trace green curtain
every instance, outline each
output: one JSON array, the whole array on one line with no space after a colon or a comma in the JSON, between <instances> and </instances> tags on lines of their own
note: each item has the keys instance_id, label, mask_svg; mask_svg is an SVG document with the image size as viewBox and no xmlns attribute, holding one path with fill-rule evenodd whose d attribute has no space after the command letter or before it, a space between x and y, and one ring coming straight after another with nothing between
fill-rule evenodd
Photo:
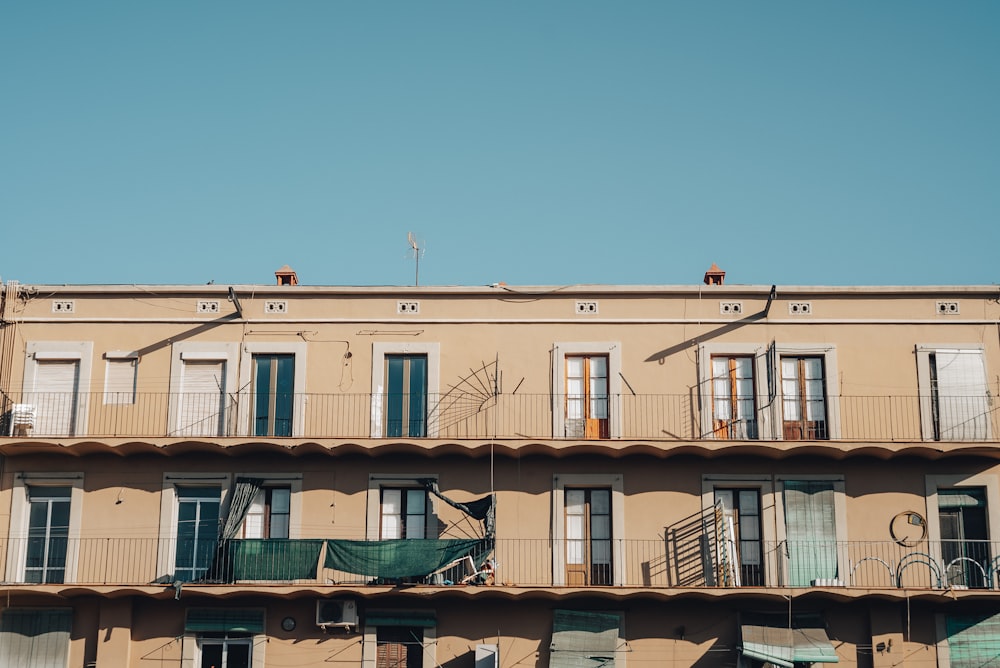
<instances>
[{"instance_id":1,"label":"green curtain","mask_svg":"<svg viewBox=\"0 0 1000 668\"><path fill-rule=\"evenodd\" d=\"M491 540L483 539L396 539L374 541L326 540L326 550L325 567L349 573L391 579L427 576L459 558L471 555L478 568L481 559L487 555Z\"/></svg>"},{"instance_id":2,"label":"green curtain","mask_svg":"<svg viewBox=\"0 0 1000 668\"><path fill-rule=\"evenodd\" d=\"M0 616L0 666L22 666L26 668L65 668L67 664L67 657L72 619L72 612L67 609L49 609L7 608Z\"/></svg>"},{"instance_id":3,"label":"green curtain","mask_svg":"<svg viewBox=\"0 0 1000 668\"><path fill-rule=\"evenodd\" d=\"M946 615L946 630L951 668L1000 668L1000 613L991 615L987 614L971 615Z\"/></svg>"},{"instance_id":4,"label":"green curtain","mask_svg":"<svg viewBox=\"0 0 1000 668\"><path fill-rule=\"evenodd\" d=\"M551 641L549 668L613 668L615 664L615 653L619 640L621 617L615 613L568 610L555 610L553 618L552 643Z\"/></svg>"},{"instance_id":5,"label":"green curtain","mask_svg":"<svg viewBox=\"0 0 1000 668\"><path fill-rule=\"evenodd\" d=\"M832 481L784 481L785 529L789 563L789 585L795 587L808 587L816 579L832 579L838 577L837 558L837 539L834 504L834 487Z\"/></svg>"}]
</instances>

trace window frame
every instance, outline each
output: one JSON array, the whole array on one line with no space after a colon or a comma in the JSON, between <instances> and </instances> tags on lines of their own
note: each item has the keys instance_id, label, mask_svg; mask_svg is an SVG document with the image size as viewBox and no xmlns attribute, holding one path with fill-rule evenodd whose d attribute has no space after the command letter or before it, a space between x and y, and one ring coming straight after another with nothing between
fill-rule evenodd
<instances>
[{"instance_id":1,"label":"window frame","mask_svg":"<svg viewBox=\"0 0 1000 668\"><path fill-rule=\"evenodd\" d=\"M76 582L79 556L84 494L84 472L64 472L54 471L45 473L15 472L11 493L11 508L9 538L7 552L5 581L24 583L26 576L27 543L30 520L29 487L70 487L70 518L63 584L72 584Z\"/></svg>"},{"instance_id":2,"label":"window frame","mask_svg":"<svg viewBox=\"0 0 1000 668\"><path fill-rule=\"evenodd\" d=\"M701 439L730 440L718 438L715 431L714 420L713 357L751 357L754 380L754 402L757 419L757 438L752 440L768 440L772 438L770 411L766 409L768 403L763 399L768 397L766 381L768 377L766 346L753 343L707 343L699 345L697 366L699 390Z\"/></svg>"},{"instance_id":3,"label":"window frame","mask_svg":"<svg viewBox=\"0 0 1000 668\"><path fill-rule=\"evenodd\" d=\"M781 357L817 357L822 359L824 375L823 384L825 395L827 434L826 441L841 439L840 399L835 382L839 378L836 346L828 343L776 343L774 345L775 352L772 371L775 382L776 393L772 408L774 415L774 439L784 441L784 395L782 390Z\"/></svg>"},{"instance_id":4,"label":"window frame","mask_svg":"<svg viewBox=\"0 0 1000 668\"><path fill-rule=\"evenodd\" d=\"M369 475L369 481L366 499L366 540L373 541L381 540L382 496L382 488L395 489L425 489L421 480L438 480L438 474L418 474L406 473L398 474L374 473ZM435 497L431 494L426 492L425 519L425 538L430 535L436 538L440 531L440 522L436 508Z\"/></svg>"},{"instance_id":5,"label":"window frame","mask_svg":"<svg viewBox=\"0 0 1000 668\"><path fill-rule=\"evenodd\" d=\"M373 342L372 348L370 438L384 438L385 407L384 403L386 375L386 357L390 355L426 355L427 360L426 419L426 433L422 438L437 438L438 430L437 420L431 418L438 405L440 394L440 342Z\"/></svg>"},{"instance_id":6,"label":"window frame","mask_svg":"<svg viewBox=\"0 0 1000 668\"><path fill-rule=\"evenodd\" d=\"M305 424L307 357L307 342L250 342L243 345L239 368L240 385L232 387L249 388L248 392L239 392L238 404L240 415L239 425L242 433L249 437L255 437L255 372L254 357L258 355L293 355L293 374L292 437L300 437L304 435ZM256 438L269 438L267 435Z\"/></svg>"},{"instance_id":7,"label":"window frame","mask_svg":"<svg viewBox=\"0 0 1000 668\"><path fill-rule=\"evenodd\" d=\"M834 500L834 515L836 536L837 578L843 586L849 586L849 555L840 547L848 542L848 530L846 510L846 491L845 476L841 474L782 474L774 476L774 492L773 501L775 509L777 544L785 544L787 540L784 497L784 483L801 481L806 482L832 482ZM779 586L787 586L791 579L789 570L790 560L785 557L781 563Z\"/></svg>"},{"instance_id":8,"label":"window frame","mask_svg":"<svg viewBox=\"0 0 1000 668\"><path fill-rule=\"evenodd\" d=\"M103 399L103 405L127 406L137 404L137 377L139 358L138 352L109 351L104 353L105 365L105 377ZM112 374L112 369L127 363L131 369L131 388L126 390L111 388Z\"/></svg>"},{"instance_id":9,"label":"window frame","mask_svg":"<svg viewBox=\"0 0 1000 668\"><path fill-rule=\"evenodd\" d=\"M763 586L777 586L774 584L785 580L779 576L779 560L772 554L768 553L768 548L779 544L776 530L778 514L775 499L775 487L774 480L770 474L737 474L714 473L702 475L702 512L712 512L715 504L715 494L717 489L733 490L750 489L757 491L760 505L761 550Z\"/></svg>"},{"instance_id":10,"label":"window frame","mask_svg":"<svg viewBox=\"0 0 1000 668\"><path fill-rule=\"evenodd\" d=\"M232 479L233 483L240 478L247 478L258 479L262 481L262 487L286 487L290 489L289 512L289 539L297 539L302 538L301 532L302 504L303 473L287 473L279 474L263 472L234 472ZM241 525L240 534L244 532L244 526ZM228 513L228 503L226 507Z\"/></svg>"},{"instance_id":11,"label":"window frame","mask_svg":"<svg viewBox=\"0 0 1000 668\"><path fill-rule=\"evenodd\" d=\"M220 489L220 518L228 505L232 482L232 477L229 473L219 472L163 472L160 500L160 513L157 562L157 578L174 577L176 568L177 535L179 520L179 498L177 492L177 487L216 487Z\"/></svg>"},{"instance_id":12,"label":"window frame","mask_svg":"<svg viewBox=\"0 0 1000 668\"><path fill-rule=\"evenodd\" d=\"M557 474L553 476L551 500L551 519L555 545L552 551L552 578L553 586L566 586L566 558L565 493L566 489L595 488L611 489L611 544L612 576L610 586L623 586L626 581L626 567L624 559L625 520L623 478L622 474Z\"/></svg>"},{"instance_id":13,"label":"window frame","mask_svg":"<svg viewBox=\"0 0 1000 668\"><path fill-rule=\"evenodd\" d=\"M37 374L39 361L75 361L78 365L78 374L71 432L68 437L87 435L93 356L93 341L28 341L25 345L25 355L28 360L23 369L22 386L25 394L30 396L37 392ZM42 420L42 412L36 403L36 426Z\"/></svg>"},{"instance_id":14,"label":"window frame","mask_svg":"<svg viewBox=\"0 0 1000 668\"><path fill-rule=\"evenodd\" d=\"M944 568L941 544L940 517L938 491L942 489L981 488L986 489L986 521L988 533L987 541L993 541L1000 537L1000 503L1000 480L995 473L975 473L971 474L929 474L925 476L925 496L927 525L927 537L930 555ZM947 584L947 573L941 573L942 581ZM991 560L996 558L1000 555L991 555Z\"/></svg>"},{"instance_id":15,"label":"window frame","mask_svg":"<svg viewBox=\"0 0 1000 668\"><path fill-rule=\"evenodd\" d=\"M566 358L577 356L607 356L607 364L609 439L621 438L622 432L621 402L622 390L622 346L620 341L605 341L601 342L553 342L551 367L552 421L552 437L559 439L570 438L565 436L566 410Z\"/></svg>"},{"instance_id":16,"label":"window frame","mask_svg":"<svg viewBox=\"0 0 1000 668\"><path fill-rule=\"evenodd\" d=\"M193 342L184 341L173 343L171 347L170 376L170 397L168 415L168 433L175 436L184 429L179 424L182 410L184 390L185 361L221 361L225 363L224 378L224 395L231 395L237 390L237 367L236 362L239 351L239 343L209 342ZM228 435L223 428L223 433L204 436L191 436L188 438L216 438ZM223 414L224 425L228 423ZM228 403L224 408L229 409Z\"/></svg>"},{"instance_id":17,"label":"window frame","mask_svg":"<svg viewBox=\"0 0 1000 668\"><path fill-rule=\"evenodd\" d=\"M945 351L965 351L978 353L981 357L983 363L984 375L983 382L989 393L989 380L985 347L981 344L970 343L960 344L917 344L915 348L920 414L921 437L924 441L939 442L947 442L956 439L935 439L934 408L935 397L932 388L930 368L930 355ZM993 436L993 421L988 415L985 421L986 431L985 438L969 439L962 442L976 442L989 441Z\"/></svg>"},{"instance_id":18,"label":"window frame","mask_svg":"<svg viewBox=\"0 0 1000 668\"><path fill-rule=\"evenodd\" d=\"M377 668L377 640L378 626L364 623L362 633L362 655L361 668ZM438 665L436 657L437 641L437 625L428 627L422 627L423 633L422 644L423 648L422 657L425 668ZM395 612L393 610L381 609L369 609L367 613L372 615ZM415 613L426 612L434 615L434 610L406 610L407 613Z\"/></svg>"}]
</instances>

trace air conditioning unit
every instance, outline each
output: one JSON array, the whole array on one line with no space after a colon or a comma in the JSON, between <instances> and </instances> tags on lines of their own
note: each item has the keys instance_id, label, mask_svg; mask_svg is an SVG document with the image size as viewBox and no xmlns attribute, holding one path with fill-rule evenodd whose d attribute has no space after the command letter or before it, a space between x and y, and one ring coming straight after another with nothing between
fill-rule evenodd
<instances>
[{"instance_id":1,"label":"air conditioning unit","mask_svg":"<svg viewBox=\"0 0 1000 668\"><path fill-rule=\"evenodd\" d=\"M355 600L337 600L321 599L316 601L316 624L321 627L330 627L349 628L358 626L357 604Z\"/></svg>"}]
</instances>

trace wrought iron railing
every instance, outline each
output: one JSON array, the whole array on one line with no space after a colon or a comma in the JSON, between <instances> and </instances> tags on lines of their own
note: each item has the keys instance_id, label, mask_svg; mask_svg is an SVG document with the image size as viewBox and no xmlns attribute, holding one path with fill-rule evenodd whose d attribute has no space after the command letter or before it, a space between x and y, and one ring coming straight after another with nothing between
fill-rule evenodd
<instances>
[{"instance_id":1,"label":"wrought iron railing","mask_svg":"<svg viewBox=\"0 0 1000 668\"><path fill-rule=\"evenodd\" d=\"M260 541L256 540L208 541L196 548L166 539L117 537L113 538L0 538L0 576L4 585L66 584L100 586L210 586L227 585L265 587L270 585L347 586L383 585L404 582L414 585L443 586L483 585L538 588L594 587L613 588L684 589L761 587L773 589L818 588L1000 590L1000 543L987 541L925 541L910 547L887 541L814 542L810 541L759 542L721 558L725 548L707 540L690 546L657 539L613 540L607 549L581 551L575 541L547 539L497 539L489 551L469 555L428 573L385 578L326 568L324 556L329 545L322 539ZM203 555L191 563L184 555Z\"/></svg>"},{"instance_id":2,"label":"wrought iron railing","mask_svg":"<svg viewBox=\"0 0 1000 668\"><path fill-rule=\"evenodd\" d=\"M736 420L717 420L710 414L712 402L695 395L616 394L597 403L569 402L567 395L531 394L470 395L466 394L427 395L424 414L395 415L392 408L413 403L394 396L375 394L297 394L259 402L252 393L7 393L0 393L0 435L40 437L94 436L98 437L259 438L401 438L600 439L688 441L706 440L761 441L827 440L887 442L902 441L996 441L1000 432L1000 407L989 397L871 396L826 397L822 414L794 420L782 415L782 401L775 400L757 408L752 428ZM270 406L281 413L271 416L255 414L258 406ZM593 409L589 414L575 415L585 404Z\"/></svg>"}]
</instances>

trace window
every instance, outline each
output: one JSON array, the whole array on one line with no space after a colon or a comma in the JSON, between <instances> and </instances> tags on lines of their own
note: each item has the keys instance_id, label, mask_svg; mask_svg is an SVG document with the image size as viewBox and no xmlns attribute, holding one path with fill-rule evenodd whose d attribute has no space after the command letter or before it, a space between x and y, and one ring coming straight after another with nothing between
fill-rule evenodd
<instances>
[{"instance_id":1,"label":"window","mask_svg":"<svg viewBox=\"0 0 1000 668\"><path fill-rule=\"evenodd\" d=\"M372 380L371 433L373 438L390 437L419 437L435 436L437 428L433 418L440 379L440 346L436 343L375 343L373 347Z\"/></svg>"},{"instance_id":2,"label":"window","mask_svg":"<svg viewBox=\"0 0 1000 668\"><path fill-rule=\"evenodd\" d=\"M29 522L24 581L30 583L61 583L65 581L68 540L70 527L71 486L29 486L28 493Z\"/></svg>"},{"instance_id":3,"label":"window","mask_svg":"<svg viewBox=\"0 0 1000 668\"><path fill-rule=\"evenodd\" d=\"M105 352L106 364L105 389L103 402L107 405L123 405L134 404L136 400L136 381L138 356L134 353Z\"/></svg>"},{"instance_id":4,"label":"window","mask_svg":"<svg viewBox=\"0 0 1000 668\"><path fill-rule=\"evenodd\" d=\"M763 586L784 581L778 574L782 563L775 553L777 516L776 511L781 504L775 502L773 476L766 474L736 474L715 473L702 475L702 499L703 517L699 519L705 534L697 545L690 538L676 548L690 553L678 567L688 570L702 569L707 586ZM702 552L707 542L715 558L709 562Z\"/></svg>"},{"instance_id":5,"label":"window","mask_svg":"<svg viewBox=\"0 0 1000 668\"><path fill-rule=\"evenodd\" d=\"M611 514L611 489L565 489L566 584L571 586L612 585Z\"/></svg>"},{"instance_id":6,"label":"window","mask_svg":"<svg viewBox=\"0 0 1000 668\"><path fill-rule=\"evenodd\" d=\"M172 436L221 436L228 435L229 391L236 386L234 362L238 348L238 344L222 344L181 342L173 345L171 368L171 412Z\"/></svg>"},{"instance_id":7,"label":"window","mask_svg":"<svg viewBox=\"0 0 1000 668\"><path fill-rule=\"evenodd\" d=\"M552 409L553 425L553 435L558 438L598 439L617 438L621 436L621 345L617 342L563 343L554 343L553 352L552 379L553 405Z\"/></svg>"},{"instance_id":8,"label":"window","mask_svg":"<svg viewBox=\"0 0 1000 668\"><path fill-rule=\"evenodd\" d=\"M942 564L945 569L946 586L954 587L981 588L990 586L986 578L991 569L991 551L988 537L986 491L983 487L965 487L949 489L939 489L937 493L941 543Z\"/></svg>"},{"instance_id":9,"label":"window","mask_svg":"<svg viewBox=\"0 0 1000 668\"><path fill-rule=\"evenodd\" d=\"M760 490L755 488L716 488L714 492L715 500L723 508L723 533L726 537L724 548L730 560L734 584L738 586L764 586Z\"/></svg>"},{"instance_id":10,"label":"window","mask_svg":"<svg viewBox=\"0 0 1000 668\"><path fill-rule=\"evenodd\" d=\"M929 346L917 346L918 379L921 401L921 420L923 436L927 440L949 441L990 440L992 431L992 402L987 383L985 362L982 348L974 346L949 348Z\"/></svg>"},{"instance_id":11,"label":"window","mask_svg":"<svg viewBox=\"0 0 1000 668\"><path fill-rule=\"evenodd\" d=\"M780 359L783 424L783 439L788 440L828 440L824 365L823 357L816 356L797 356L783 355Z\"/></svg>"},{"instance_id":12,"label":"window","mask_svg":"<svg viewBox=\"0 0 1000 668\"><path fill-rule=\"evenodd\" d=\"M554 544L553 555L553 582L555 586L621 586L625 580L624 559L622 553L624 541L624 497L622 476L615 474L561 474L553 477L552 518Z\"/></svg>"},{"instance_id":13,"label":"window","mask_svg":"<svg viewBox=\"0 0 1000 668\"><path fill-rule=\"evenodd\" d=\"M294 354L257 354L252 356L254 369L254 436L291 436L294 395Z\"/></svg>"},{"instance_id":14,"label":"window","mask_svg":"<svg viewBox=\"0 0 1000 668\"><path fill-rule=\"evenodd\" d=\"M382 488L381 492L380 515L380 539L421 539L428 538L427 531L428 524L427 519L428 500L426 490L422 488Z\"/></svg>"},{"instance_id":15,"label":"window","mask_svg":"<svg viewBox=\"0 0 1000 668\"><path fill-rule=\"evenodd\" d=\"M814 478L782 481L783 493L785 548L787 563L788 584L793 587L826 586L841 584L844 571L839 562L838 528L844 526L843 493L843 480Z\"/></svg>"},{"instance_id":16,"label":"window","mask_svg":"<svg viewBox=\"0 0 1000 668\"><path fill-rule=\"evenodd\" d=\"M419 627L393 626L379 626L376 632L376 668L423 668L423 629Z\"/></svg>"},{"instance_id":17,"label":"window","mask_svg":"<svg viewBox=\"0 0 1000 668\"><path fill-rule=\"evenodd\" d=\"M437 666L436 656L436 616L433 610L377 610L369 609L365 617L363 644L362 668L422 668L426 666Z\"/></svg>"},{"instance_id":18,"label":"window","mask_svg":"<svg viewBox=\"0 0 1000 668\"><path fill-rule=\"evenodd\" d=\"M23 384L25 391L24 403L36 406L36 416L32 434L39 436L71 436L86 433L89 380L91 374L92 342L28 342L27 353L31 361L25 365Z\"/></svg>"},{"instance_id":19,"label":"window","mask_svg":"<svg viewBox=\"0 0 1000 668\"><path fill-rule=\"evenodd\" d=\"M35 668L65 668L68 664L68 654L72 621L72 611L68 609L7 608L0 613L0 666L21 666Z\"/></svg>"},{"instance_id":20,"label":"window","mask_svg":"<svg viewBox=\"0 0 1000 668\"><path fill-rule=\"evenodd\" d=\"M176 581L194 581L203 576L211 565L218 544L221 492L219 487L177 487L176 494L178 508L177 513L176 553L174 576Z\"/></svg>"},{"instance_id":21,"label":"window","mask_svg":"<svg viewBox=\"0 0 1000 668\"><path fill-rule=\"evenodd\" d=\"M704 437L726 440L740 440L770 438L766 394L762 385L763 380L769 378L766 349L762 346L753 344L728 343L724 344L704 344L700 346L698 358L700 416L701 433Z\"/></svg>"},{"instance_id":22,"label":"window","mask_svg":"<svg viewBox=\"0 0 1000 668\"><path fill-rule=\"evenodd\" d=\"M427 391L427 356L423 354L393 354L385 356L385 400L386 404L384 432L387 437L423 437L427 435L427 408L428 404Z\"/></svg>"},{"instance_id":23,"label":"window","mask_svg":"<svg viewBox=\"0 0 1000 668\"><path fill-rule=\"evenodd\" d=\"M598 666L612 668L625 662L616 662L623 645L621 638L622 614L617 612L597 612L577 610L557 610L553 611L553 621L549 663L549 668L578 668L582 666Z\"/></svg>"},{"instance_id":24,"label":"window","mask_svg":"<svg viewBox=\"0 0 1000 668\"><path fill-rule=\"evenodd\" d=\"M991 510L1000 506L1000 482L995 474L963 474L929 475L926 478L928 551L943 570L941 586L977 588L993 586L989 579L995 557L990 539L1000 534L1000 517ZM933 581L932 586L938 586L939 582Z\"/></svg>"},{"instance_id":25,"label":"window","mask_svg":"<svg viewBox=\"0 0 1000 668\"><path fill-rule=\"evenodd\" d=\"M255 494L244 519L243 528L243 538L271 539L277 538L287 539L290 535L291 487L286 486L276 487L267 486L261 489Z\"/></svg>"},{"instance_id":26,"label":"window","mask_svg":"<svg viewBox=\"0 0 1000 668\"><path fill-rule=\"evenodd\" d=\"M573 438L602 439L609 438L608 356L604 355L567 355L565 359L565 405L564 436Z\"/></svg>"},{"instance_id":27,"label":"window","mask_svg":"<svg viewBox=\"0 0 1000 668\"><path fill-rule=\"evenodd\" d=\"M190 608L187 612L185 623L184 646L181 664L182 668L250 668L254 666L262 667L264 663L263 653L266 646L264 631L264 615L261 610L240 608Z\"/></svg>"},{"instance_id":28,"label":"window","mask_svg":"<svg viewBox=\"0 0 1000 668\"><path fill-rule=\"evenodd\" d=\"M754 374L754 361L752 356L732 356L716 355L712 358L712 391L713 431L716 438L725 439L758 439L758 434Z\"/></svg>"},{"instance_id":29,"label":"window","mask_svg":"<svg viewBox=\"0 0 1000 668\"><path fill-rule=\"evenodd\" d=\"M244 344L244 355L240 357L239 382L240 391L238 401L240 418L239 433L261 437L285 437L302 435L305 428L307 349L307 343L273 342L255 342Z\"/></svg>"},{"instance_id":30,"label":"window","mask_svg":"<svg viewBox=\"0 0 1000 668\"><path fill-rule=\"evenodd\" d=\"M84 474L77 472L48 472L42 473L14 472L11 493L9 539L7 543L6 572L0 575L7 582L44 583L75 583L80 541L82 511Z\"/></svg>"}]
</instances>

